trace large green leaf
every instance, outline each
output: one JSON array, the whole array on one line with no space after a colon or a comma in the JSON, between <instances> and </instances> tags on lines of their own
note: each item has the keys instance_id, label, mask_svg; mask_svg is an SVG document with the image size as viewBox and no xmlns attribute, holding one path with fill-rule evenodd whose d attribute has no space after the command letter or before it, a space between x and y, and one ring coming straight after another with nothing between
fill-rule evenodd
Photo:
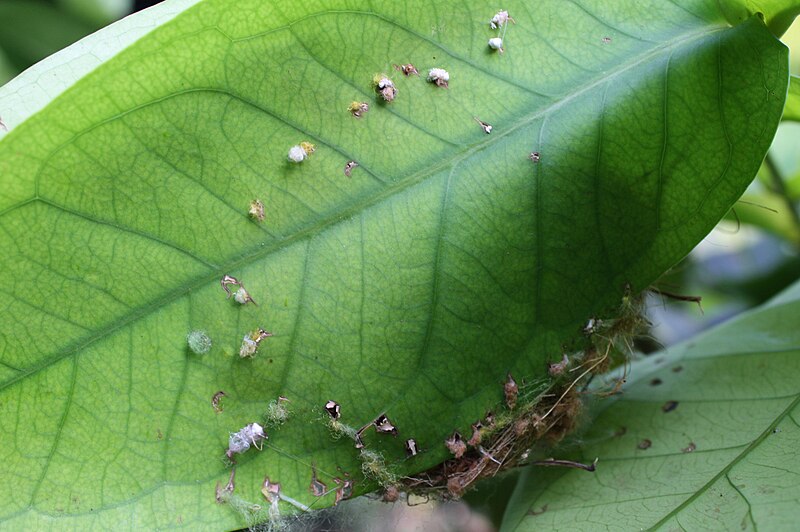
<instances>
[{"instance_id":1,"label":"large green leaf","mask_svg":"<svg viewBox=\"0 0 800 532\"><path fill-rule=\"evenodd\" d=\"M537 530L657 529L786 530L795 529L800 497L800 469L795 459L800 443L800 329L796 326L800 315L800 282L769 303L690 342L633 365L630 373L636 378L626 387L622 398L602 413L585 436L584 458L601 458L596 473L525 471L507 509L504 529ZM665 413L663 407L669 401L677 401L677 408ZM653 444L645 450L639 446L646 439Z\"/></svg>"},{"instance_id":2,"label":"large green leaf","mask_svg":"<svg viewBox=\"0 0 800 532\"><path fill-rule=\"evenodd\" d=\"M627 283L640 291L690 250L719 220L754 177L779 121L788 84L787 53L757 15L731 27L715 0L652 1L508 2L515 24L507 29L503 56L487 50L491 12L483 2L396 2L377 5L339 0L309 2L204 0L138 41L80 81L0 141L0 239L3 294L0 298L0 519L9 528L57 526L230 527L242 523L232 511L214 504L214 485L228 476L221 458L229 432L259 419L268 401L282 394L290 398L294 418L270 434L271 447L239 458L236 493L255 501L264 475L282 483L283 492L309 505L312 462L324 483L349 471L361 492L375 486L363 480L353 442L332 442L321 420L326 399L341 402L344 421L358 427L385 411L401 431L401 439L366 437L368 447L381 450L398 473L414 473L447 457L442 441L500 403L505 373L536 380L588 318L616 305ZM259 305L241 307L225 298L218 280L227 273L242 279ZM275 333L252 361L237 357L242 335L260 325ZM400 94L390 105L375 103L370 79L380 71L392 72ZM202 358L186 351L186 333L195 327L208 330L215 347ZM297 167L285 162L288 148L304 139L318 144L316 154ZM448 91L423 81L426 69L439 65L452 73ZM262 226L247 219L248 203L263 198L268 216ZM373 108L359 121L346 112L351 100L368 100ZM404 437L414 437L426 452L404 461ZM390 65L411 61L424 76L403 78ZM224 413L214 414L210 397L224 389ZM350 158L361 164L348 179L342 169ZM494 131L487 137L473 117L492 123ZM332 504L332 493L315 506Z\"/></svg>"}]
</instances>

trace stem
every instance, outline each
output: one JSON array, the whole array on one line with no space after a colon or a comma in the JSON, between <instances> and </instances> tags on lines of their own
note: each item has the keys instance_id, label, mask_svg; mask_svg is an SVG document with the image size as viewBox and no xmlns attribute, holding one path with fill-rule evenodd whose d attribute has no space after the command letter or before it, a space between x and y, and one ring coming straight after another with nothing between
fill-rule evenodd
<instances>
[{"instance_id":1,"label":"stem","mask_svg":"<svg viewBox=\"0 0 800 532\"><path fill-rule=\"evenodd\" d=\"M765 159L765 163L769 171L773 192L780 196L786 205L788 209L793 222L798 232L800 233L800 213L789 194L784 181L783 177L774 160L771 153L768 153Z\"/></svg>"}]
</instances>

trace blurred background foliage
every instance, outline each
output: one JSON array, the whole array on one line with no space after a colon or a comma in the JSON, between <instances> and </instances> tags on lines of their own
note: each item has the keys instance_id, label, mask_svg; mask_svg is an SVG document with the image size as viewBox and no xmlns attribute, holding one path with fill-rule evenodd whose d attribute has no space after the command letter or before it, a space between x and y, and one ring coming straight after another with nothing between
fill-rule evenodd
<instances>
[{"instance_id":1,"label":"blurred background foliage","mask_svg":"<svg viewBox=\"0 0 800 532\"><path fill-rule=\"evenodd\" d=\"M683 340L769 299L800 277L800 123L786 120L781 125L768 156L751 186L716 229L687 257L660 280L657 287L663 294L649 294L648 308L652 326L650 335L641 339L637 346L644 354ZM117 19L157 3L156 0L0 0L0 86L33 64ZM487 516L481 518L461 503L415 507L404 505L370 505L367 500L352 501L354 511L326 517L314 529L370 528L381 523L382 528L396 530L490 530L498 524L516 480L514 473L488 482L465 498L472 508ZM800 23L796 22L782 39L795 53L791 54L791 73L800 76ZM701 305L665 297L664 293L702 297ZM355 515L360 515L363 522L356 524Z\"/></svg>"}]
</instances>

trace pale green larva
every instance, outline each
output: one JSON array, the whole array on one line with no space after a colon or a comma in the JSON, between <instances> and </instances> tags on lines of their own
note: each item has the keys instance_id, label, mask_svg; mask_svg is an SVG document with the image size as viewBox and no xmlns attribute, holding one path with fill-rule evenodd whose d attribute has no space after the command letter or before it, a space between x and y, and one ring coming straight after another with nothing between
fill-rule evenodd
<instances>
[{"instance_id":1,"label":"pale green larva","mask_svg":"<svg viewBox=\"0 0 800 532\"><path fill-rule=\"evenodd\" d=\"M204 331L197 330L190 332L187 336L187 342L189 347L192 352L199 355L203 355L208 353L212 346L212 342L209 336Z\"/></svg>"}]
</instances>

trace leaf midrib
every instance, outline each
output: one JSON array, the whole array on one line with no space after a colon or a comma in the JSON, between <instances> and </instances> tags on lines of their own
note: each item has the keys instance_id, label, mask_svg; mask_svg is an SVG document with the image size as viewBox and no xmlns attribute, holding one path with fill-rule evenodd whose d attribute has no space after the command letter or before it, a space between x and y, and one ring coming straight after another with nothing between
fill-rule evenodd
<instances>
[{"instance_id":1,"label":"leaf midrib","mask_svg":"<svg viewBox=\"0 0 800 532\"><path fill-rule=\"evenodd\" d=\"M408 189L447 168L458 164L547 115L560 109L588 92L673 49L730 28L726 25L713 25L698 30L681 33L644 53L620 64L614 69L541 108L521 118L517 123L502 131L494 130L493 134L463 151L452 154L433 166L413 173L359 202L354 203L349 207L323 218L268 246L259 246L249 254L245 254L195 281L185 283L180 287L134 310L103 329L79 339L59 353L41 360L12 378L0 384L0 392L78 352L83 349L171 303L228 273L288 247L307 238L312 238L343 221ZM223 94L252 106L271 116L275 114L255 103L226 89L208 87L181 90L139 105L102 121L103 125L130 113L184 94L204 91ZM35 197L20 202L0 212L0 216L8 214L17 208L43 199ZM90 128L74 136L59 149L84 133L100 125L94 123Z\"/></svg>"},{"instance_id":2,"label":"leaf midrib","mask_svg":"<svg viewBox=\"0 0 800 532\"><path fill-rule=\"evenodd\" d=\"M795 400L791 402L787 408L783 410L767 428L723 469L689 497L681 504L672 510L656 523L650 527L653 530L657 529L663 525L672 518L676 516L688 506L702 495L706 493L714 484L729 473L734 467L758 447L773 431L778 425L782 421L800 404L800 394L797 394Z\"/></svg>"}]
</instances>

